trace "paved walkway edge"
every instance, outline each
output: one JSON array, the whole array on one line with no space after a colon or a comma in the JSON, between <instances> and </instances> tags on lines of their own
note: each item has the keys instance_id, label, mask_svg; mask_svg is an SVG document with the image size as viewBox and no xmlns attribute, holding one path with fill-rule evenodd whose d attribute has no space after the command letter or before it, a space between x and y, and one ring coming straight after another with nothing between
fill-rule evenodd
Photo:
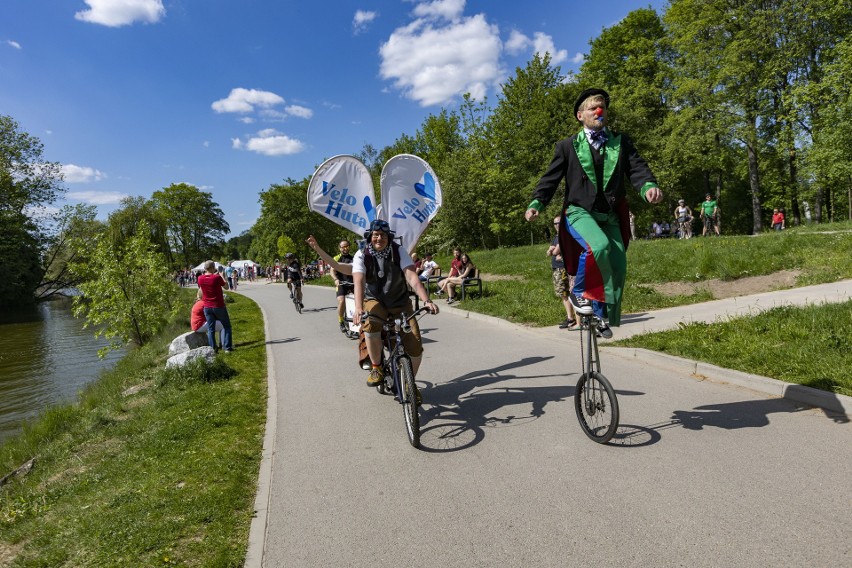
<instances>
[{"instance_id":1,"label":"paved walkway edge","mask_svg":"<svg viewBox=\"0 0 852 568\"><path fill-rule=\"evenodd\" d=\"M658 367L677 370L701 380L708 379L715 382L732 384L769 395L843 414L852 417L852 397L821 390L801 385L789 383L771 378L729 369L703 362L678 357L641 348L607 347L608 351L624 358L636 358Z\"/></svg>"},{"instance_id":2,"label":"paved walkway edge","mask_svg":"<svg viewBox=\"0 0 852 568\"><path fill-rule=\"evenodd\" d=\"M261 568L263 564L270 503L272 474L274 459L274 452L277 424L277 397L276 380L273 363L272 348L270 342L269 319L260 304L257 304L261 310L264 321L266 342L268 399L267 403L266 422L254 509L254 515L250 527L247 551L244 564L244 568Z\"/></svg>"},{"instance_id":3,"label":"paved walkway edge","mask_svg":"<svg viewBox=\"0 0 852 568\"><path fill-rule=\"evenodd\" d=\"M714 382L732 384L758 392L852 417L852 397L846 396L762 376L729 369L703 362L686 359L641 348L631 348L608 346L602 343L601 348L618 356L628 358L635 358L652 365L678 370L699 379L708 379ZM441 311L472 319L490 322L497 325L514 327L519 330L555 338L555 334L551 333L546 328L534 328L520 325L492 316L464 310L458 307L441 306Z\"/></svg>"}]
</instances>

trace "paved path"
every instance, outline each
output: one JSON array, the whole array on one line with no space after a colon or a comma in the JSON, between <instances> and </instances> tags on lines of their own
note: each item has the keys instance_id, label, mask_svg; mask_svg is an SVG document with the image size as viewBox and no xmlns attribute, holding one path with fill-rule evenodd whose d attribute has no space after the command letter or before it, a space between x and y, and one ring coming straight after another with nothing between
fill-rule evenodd
<instances>
[{"instance_id":1,"label":"paved path","mask_svg":"<svg viewBox=\"0 0 852 568\"><path fill-rule=\"evenodd\" d=\"M852 483L852 424L844 417L737 387L693 378L690 373L617 356L611 348L603 353L604 371L618 391L622 424L613 444L603 447L586 439L577 424L572 403L580 350L571 332L531 330L449 309L421 321L426 352L419 380L424 394L423 451L408 446L399 405L365 386L365 373L356 366L355 344L338 332L332 290L307 287L304 314L296 315L282 285L253 284L239 290L259 302L266 316L272 382L267 447L247 566L268 566L617 566L852 566Z\"/></svg>"}]
</instances>

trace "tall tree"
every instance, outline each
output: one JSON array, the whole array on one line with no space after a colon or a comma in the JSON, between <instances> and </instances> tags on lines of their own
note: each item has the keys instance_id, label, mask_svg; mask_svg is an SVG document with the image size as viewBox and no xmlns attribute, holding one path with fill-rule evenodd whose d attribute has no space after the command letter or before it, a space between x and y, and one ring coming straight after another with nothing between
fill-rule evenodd
<instances>
[{"instance_id":1,"label":"tall tree","mask_svg":"<svg viewBox=\"0 0 852 568\"><path fill-rule=\"evenodd\" d=\"M110 340L109 346L99 351L101 357L110 349L116 349L130 341L139 346L146 344L164 325L168 317L168 308L176 305L173 301L177 293L176 285L170 280L168 267L148 237L150 233L143 220L138 233L122 243L117 243L106 234L99 235L94 241L82 240L77 243L77 248L91 247L89 258L71 264L72 271L83 280L79 285L83 295L74 298L74 313L78 316L85 316L87 326L95 327L95 336L103 336Z\"/></svg>"},{"instance_id":2,"label":"tall tree","mask_svg":"<svg viewBox=\"0 0 852 568\"><path fill-rule=\"evenodd\" d=\"M46 236L45 228L51 219L42 210L47 206L52 205L63 192L61 167L58 163L46 161L43 156L43 145L38 139L23 131L15 120L8 116L0 115L0 257L11 261L6 268L0 287L0 306L12 306L34 302L34 294L44 271L41 261L41 254Z\"/></svg>"},{"instance_id":3,"label":"tall tree","mask_svg":"<svg viewBox=\"0 0 852 568\"><path fill-rule=\"evenodd\" d=\"M43 263L44 274L36 293L38 300L65 293L70 288L76 287L81 281L80 276L74 274L69 265L80 262L89 257L91 247L79 245L93 242L98 235L104 233L105 225L96 219L97 208L93 205L76 204L64 206L56 218L56 225L47 240Z\"/></svg>"},{"instance_id":4,"label":"tall tree","mask_svg":"<svg viewBox=\"0 0 852 568\"><path fill-rule=\"evenodd\" d=\"M179 253L181 266L188 267L193 266L219 252L224 241L224 236L229 232L230 228L219 205L213 201L211 193L201 191L197 187L184 183L174 184L155 192L152 197L152 201L167 227L171 248Z\"/></svg>"}]
</instances>

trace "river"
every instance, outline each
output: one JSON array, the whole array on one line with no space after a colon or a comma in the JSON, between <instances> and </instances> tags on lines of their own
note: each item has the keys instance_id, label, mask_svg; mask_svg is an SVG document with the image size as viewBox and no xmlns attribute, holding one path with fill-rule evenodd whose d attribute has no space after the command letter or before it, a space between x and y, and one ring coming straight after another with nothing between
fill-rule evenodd
<instances>
[{"instance_id":1,"label":"river","mask_svg":"<svg viewBox=\"0 0 852 568\"><path fill-rule=\"evenodd\" d=\"M94 338L93 329L83 329L83 320L72 317L69 300L42 302L31 310L12 314L5 311L0 315L0 442L19 431L26 420L33 418L52 405L72 401L86 384L98 378L101 372L111 367L124 354L124 350L112 351L103 359L98 359L97 350L106 345L106 340Z\"/></svg>"}]
</instances>

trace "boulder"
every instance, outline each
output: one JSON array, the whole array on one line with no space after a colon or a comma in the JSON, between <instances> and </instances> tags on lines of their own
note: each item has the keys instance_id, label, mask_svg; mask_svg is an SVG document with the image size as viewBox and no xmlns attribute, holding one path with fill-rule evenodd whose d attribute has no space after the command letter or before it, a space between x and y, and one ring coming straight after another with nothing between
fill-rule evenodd
<instances>
[{"instance_id":1,"label":"boulder","mask_svg":"<svg viewBox=\"0 0 852 568\"><path fill-rule=\"evenodd\" d=\"M210 364L215 358L215 350L207 345L202 347L179 353L169 358L166 363L166 368L183 366L189 362L199 358L203 358Z\"/></svg>"},{"instance_id":2,"label":"boulder","mask_svg":"<svg viewBox=\"0 0 852 568\"><path fill-rule=\"evenodd\" d=\"M209 346L208 337L206 333L202 333L190 331L174 339L169 346L169 357L205 346Z\"/></svg>"}]
</instances>

